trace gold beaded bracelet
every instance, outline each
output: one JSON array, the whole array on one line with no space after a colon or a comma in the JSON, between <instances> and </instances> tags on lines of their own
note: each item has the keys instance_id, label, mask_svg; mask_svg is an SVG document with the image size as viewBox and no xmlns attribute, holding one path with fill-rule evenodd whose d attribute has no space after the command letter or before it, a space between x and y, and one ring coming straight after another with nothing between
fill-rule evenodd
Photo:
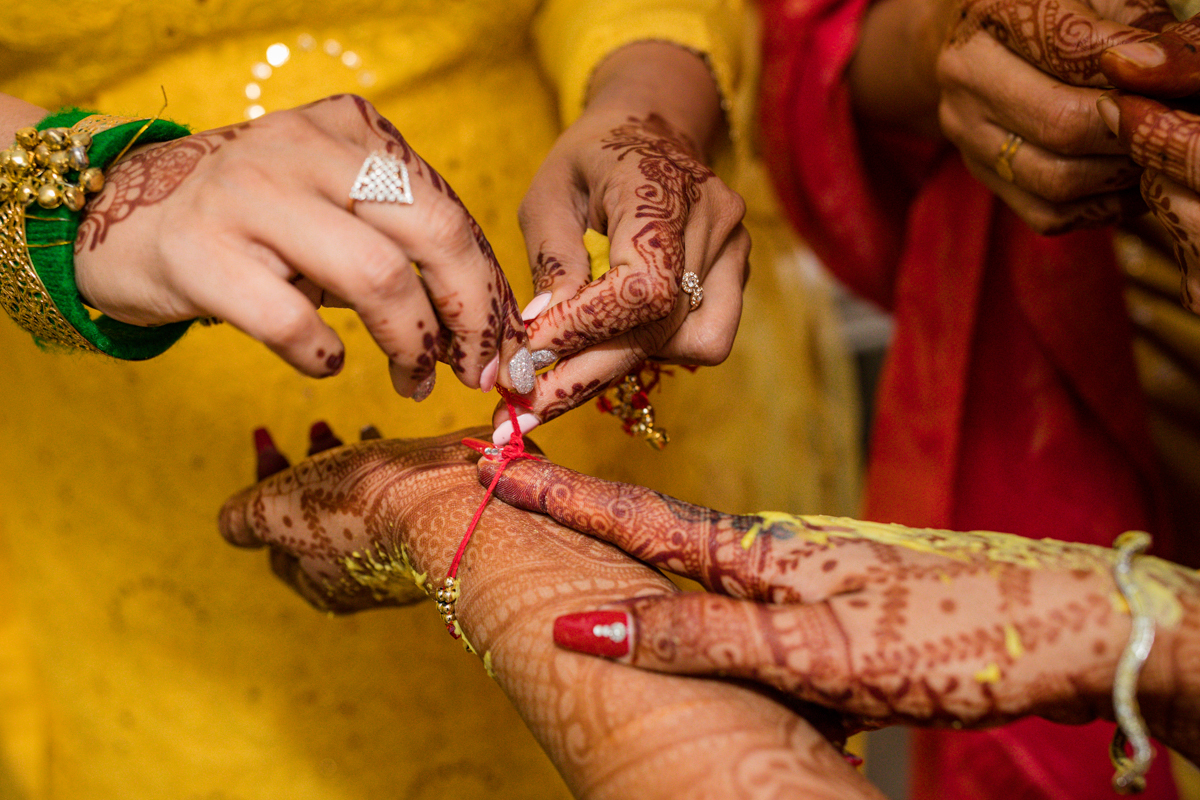
<instances>
[{"instance_id":1,"label":"gold beaded bracelet","mask_svg":"<svg viewBox=\"0 0 1200 800\"><path fill-rule=\"evenodd\" d=\"M35 126L17 131L15 144L0 152L0 307L41 344L132 359L148 358L163 351L181 336L188 322L148 329L104 318L93 319L83 304L74 283L74 240L88 196L101 190L105 183L104 169L121 158L134 144L164 141L188 135L187 128L159 119L135 119L74 110L54 114Z\"/></svg>"}]
</instances>

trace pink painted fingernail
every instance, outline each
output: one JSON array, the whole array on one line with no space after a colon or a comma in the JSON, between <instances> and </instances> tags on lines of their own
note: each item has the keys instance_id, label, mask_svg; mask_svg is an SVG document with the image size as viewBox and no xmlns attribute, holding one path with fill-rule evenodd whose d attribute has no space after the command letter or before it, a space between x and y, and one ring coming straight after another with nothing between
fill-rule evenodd
<instances>
[{"instance_id":1,"label":"pink painted fingernail","mask_svg":"<svg viewBox=\"0 0 1200 800\"><path fill-rule=\"evenodd\" d=\"M489 392L494 388L498 374L499 364L499 353L492 358L484 368L481 373L480 380L480 390L485 393Z\"/></svg>"},{"instance_id":2,"label":"pink painted fingernail","mask_svg":"<svg viewBox=\"0 0 1200 800\"><path fill-rule=\"evenodd\" d=\"M564 615L556 618L553 628L553 637L556 644L566 649L586 654L612 658L621 658L629 654L632 628L632 620L628 613L623 611L603 610Z\"/></svg>"},{"instance_id":3,"label":"pink painted fingernail","mask_svg":"<svg viewBox=\"0 0 1200 800\"><path fill-rule=\"evenodd\" d=\"M551 292L543 292L534 297L521 313L522 320L526 322L532 321L548 307L552 294Z\"/></svg>"},{"instance_id":4,"label":"pink painted fingernail","mask_svg":"<svg viewBox=\"0 0 1200 800\"><path fill-rule=\"evenodd\" d=\"M1160 66L1166 62L1166 53L1160 45L1147 41L1124 44L1111 48L1108 52L1138 67L1149 68Z\"/></svg>"},{"instance_id":5,"label":"pink painted fingernail","mask_svg":"<svg viewBox=\"0 0 1200 800\"><path fill-rule=\"evenodd\" d=\"M510 443L514 427L509 419L497 426L493 434L493 442L497 447L502 447ZM533 413L523 413L515 417L522 435L526 435L542 423Z\"/></svg>"},{"instance_id":6,"label":"pink painted fingernail","mask_svg":"<svg viewBox=\"0 0 1200 800\"><path fill-rule=\"evenodd\" d=\"M1097 109L1104 122L1114 135L1119 133L1120 115L1120 110L1116 103L1111 97L1104 95L1097 102Z\"/></svg>"},{"instance_id":7,"label":"pink painted fingernail","mask_svg":"<svg viewBox=\"0 0 1200 800\"><path fill-rule=\"evenodd\" d=\"M412 394L411 399L418 403L423 401L428 398L434 389L436 382L436 371L433 372L418 385Z\"/></svg>"}]
</instances>

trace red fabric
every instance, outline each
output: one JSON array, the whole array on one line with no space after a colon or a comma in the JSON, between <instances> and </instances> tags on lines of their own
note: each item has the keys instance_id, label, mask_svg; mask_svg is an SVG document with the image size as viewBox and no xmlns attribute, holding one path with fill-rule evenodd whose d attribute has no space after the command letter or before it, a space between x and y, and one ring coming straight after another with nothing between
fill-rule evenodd
<instances>
[{"instance_id":1,"label":"red fabric","mask_svg":"<svg viewBox=\"0 0 1200 800\"><path fill-rule=\"evenodd\" d=\"M849 286L893 312L897 330L878 390L865 515L881 521L959 529L992 529L1108 545L1121 531L1140 527L1156 533L1156 553L1169 554L1167 532L1161 528L1155 463L1132 357L1120 277L1108 232L1082 232L1051 238L1035 235L970 175L953 149L894 138L863 141L854 124L844 76L867 0L765 0L762 118L765 151L788 214L818 255ZM1112 798L1106 743L1113 727L1103 724L1067 729L1038 719L1002 729L969 734L933 731L918 734L916 797L941 800ZM1165 800L1177 796L1161 752L1146 797ZM884 155L896 166L872 173L864 159Z\"/></svg>"}]
</instances>

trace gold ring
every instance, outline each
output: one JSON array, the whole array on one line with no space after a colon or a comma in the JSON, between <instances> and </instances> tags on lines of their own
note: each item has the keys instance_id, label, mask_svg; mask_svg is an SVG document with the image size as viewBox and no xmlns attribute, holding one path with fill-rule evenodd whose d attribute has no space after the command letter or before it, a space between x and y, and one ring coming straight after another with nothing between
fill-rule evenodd
<instances>
[{"instance_id":1,"label":"gold ring","mask_svg":"<svg viewBox=\"0 0 1200 800\"><path fill-rule=\"evenodd\" d=\"M1023 144L1024 140L1020 135L1010 132L1005 140L995 161L994 166L995 171L1001 178L1010 183L1014 182L1014 176L1011 161L1019 147Z\"/></svg>"},{"instance_id":2,"label":"gold ring","mask_svg":"<svg viewBox=\"0 0 1200 800\"><path fill-rule=\"evenodd\" d=\"M701 304L703 297L703 289L697 274L691 271L683 273L681 281L681 287L683 291L689 295L690 310L695 310Z\"/></svg>"}]
</instances>

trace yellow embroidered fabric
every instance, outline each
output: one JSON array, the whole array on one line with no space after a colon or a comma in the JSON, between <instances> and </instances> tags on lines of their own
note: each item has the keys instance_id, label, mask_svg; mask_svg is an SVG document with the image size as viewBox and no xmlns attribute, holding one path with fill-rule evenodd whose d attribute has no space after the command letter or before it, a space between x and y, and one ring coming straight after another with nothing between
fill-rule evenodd
<instances>
[{"instance_id":1,"label":"yellow embroidered fabric","mask_svg":"<svg viewBox=\"0 0 1200 800\"><path fill-rule=\"evenodd\" d=\"M215 516L224 498L253 479L251 429L267 423L287 454L302 453L309 422L325 418L344 438L371 422L389 436L426 436L488 421L496 398L457 385L445 368L433 397L418 406L391 393L383 357L351 313L330 309L326 318L347 343L346 370L333 381L308 380L229 326L196 329L163 357L137 364L43 353L9 319L0 320L0 758L0 798L186 800L421 798L566 798L568 791L480 664L445 634L431 604L336 619L317 614L269 574L265 554L231 549L217 535ZM728 99L744 97L749 53L737 2L521 0L107 0L9 4L0 19L0 91L48 107L71 104L151 117L168 95L167 117L204 129L341 92L359 92L374 102L453 185L486 231L522 302L533 296L515 210L564 119L576 115L591 68L612 48L642 38L671 39L708 53ZM760 176L747 168L729 175L750 200L756 264L739 343L728 365L690 375L681 370L653 400L673 444L660 454L623 435L615 421L587 406L545 426L536 438L554 459L593 474L638 483L733 511L775 506L801 512L853 513L851 397L844 364L824 325L831 311L822 285L800 266ZM732 103L731 115L747 120L748 106Z\"/></svg>"}]
</instances>

